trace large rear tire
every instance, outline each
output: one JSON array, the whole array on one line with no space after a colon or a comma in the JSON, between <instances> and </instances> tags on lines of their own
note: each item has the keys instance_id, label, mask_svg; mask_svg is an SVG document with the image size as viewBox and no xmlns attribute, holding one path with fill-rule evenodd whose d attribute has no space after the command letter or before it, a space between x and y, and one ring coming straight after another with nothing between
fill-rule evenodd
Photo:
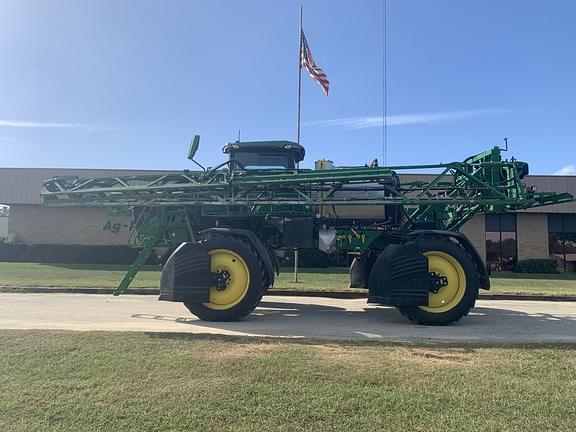
<instances>
[{"instance_id":1,"label":"large rear tire","mask_svg":"<svg viewBox=\"0 0 576 432\"><path fill-rule=\"evenodd\" d=\"M475 305L479 290L479 282L477 269L473 260L464 249L450 240L432 239L426 239L419 242L424 255L428 257L429 272L433 272L447 278L447 285L441 287L436 293L429 292L429 301L427 306L398 306L399 311L409 319L420 324L431 325L446 325L457 321L468 314Z\"/></svg>"},{"instance_id":2,"label":"large rear tire","mask_svg":"<svg viewBox=\"0 0 576 432\"><path fill-rule=\"evenodd\" d=\"M254 248L247 242L237 236L212 236L205 242L211 258L211 272L226 272L226 283L224 288L210 287L210 303L194 303L184 302L185 306L196 316L206 321L231 321L240 319L250 314L256 307L260 301L265 290L263 287L267 280L264 269L264 263Z\"/></svg>"}]
</instances>

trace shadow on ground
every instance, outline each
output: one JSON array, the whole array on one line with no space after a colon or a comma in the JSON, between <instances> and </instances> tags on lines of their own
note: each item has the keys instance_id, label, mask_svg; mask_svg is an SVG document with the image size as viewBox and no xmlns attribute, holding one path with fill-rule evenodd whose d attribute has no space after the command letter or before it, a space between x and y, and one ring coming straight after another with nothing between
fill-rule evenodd
<instances>
[{"instance_id":1,"label":"shadow on ground","mask_svg":"<svg viewBox=\"0 0 576 432\"><path fill-rule=\"evenodd\" d=\"M182 324L184 332L187 326L203 327L209 332L221 330L242 335L299 338L325 339L400 341L416 341L472 343L576 343L576 316L570 315L520 312L515 310L492 307L479 307L474 309L471 314L454 324L447 326L425 326L412 323L402 316L395 308L389 307L366 305L362 308L350 309L344 307L283 302L264 301L251 315L240 321L234 322L212 322L202 321L193 316L170 316L139 314L131 316L136 319L169 321Z\"/></svg>"}]
</instances>

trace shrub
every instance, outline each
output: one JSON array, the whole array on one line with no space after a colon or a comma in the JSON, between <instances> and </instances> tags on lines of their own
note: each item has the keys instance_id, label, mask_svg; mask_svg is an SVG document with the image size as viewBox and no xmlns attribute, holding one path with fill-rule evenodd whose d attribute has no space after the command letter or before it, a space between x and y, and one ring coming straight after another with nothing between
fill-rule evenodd
<instances>
[{"instance_id":1,"label":"shrub","mask_svg":"<svg viewBox=\"0 0 576 432\"><path fill-rule=\"evenodd\" d=\"M16 244L12 244L5 242L0 242L0 262L5 261L12 262L23 261L26 253L27 247L26 245Z\"/></svg>"},{"instance_id":2,"label":"shrub","mask_svg":"<svg viewBox=\"0 0 576 432\"><path fill-rule=\"evenodd\" d=\"M530 273L551 274L558 273L556 260L552 259L526 259L518 261L516 268L516 272L521 273Z\"/></svg>"},{"instance_id":3,"label":"shrub","mask_svg":"<svg viewBox=\"0 0 576 432\"><path fill-rule=\"evenodd\" d=\"M29 245L0 243L0 261L9 262L65 263L84 264L132 264L138 255L138 249L130 246L102 246L80 245L48 244L41 244ZM158 258L153 254L147 259L147 264L158 264Z\"/></svg>"}]
</instances>

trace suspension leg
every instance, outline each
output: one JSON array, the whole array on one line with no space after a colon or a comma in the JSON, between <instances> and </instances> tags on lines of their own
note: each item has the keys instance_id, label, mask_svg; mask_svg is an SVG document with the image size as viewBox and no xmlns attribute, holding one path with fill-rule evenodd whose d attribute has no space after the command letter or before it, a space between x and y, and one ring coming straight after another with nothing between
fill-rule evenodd
<instances>
[{"instance_id":1,"label":"suspension leg","mask_svg":"<svg viewBox=\"0 0 576 432\"><path fill-rule=\"evenodd\" d=\"M147 238L142 242L141 247L139 254L133 264L132 264L119 285L116 289L113 294L114 296L118 296L126 292L126 291L138 272L142 267L153 250L156 243L156 238Z\"/></svg>"}]
</instances>

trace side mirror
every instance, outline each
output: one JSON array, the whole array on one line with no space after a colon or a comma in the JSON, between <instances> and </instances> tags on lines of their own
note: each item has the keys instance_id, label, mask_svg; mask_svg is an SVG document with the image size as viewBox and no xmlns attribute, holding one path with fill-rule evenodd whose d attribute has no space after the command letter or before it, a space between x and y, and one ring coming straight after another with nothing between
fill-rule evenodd
<instances>
[{"instance_id":1,"label":"side mirror","mask_svg":"<svg viewBox=\"0 0 576 432\"><path fill-rule=\"evenodd\" d=\"M198 149L199 145L200 137L199 135L195 135L192 140L189 148L188 155L188 159L194 161L194 157Z\"/></svg>"},{"instance_id":2,"label":"side mirror","mask_svg":"<svg viewBox=\"0 0 576 432\"><path fill-rule=\"evenodd\" d=\"M199 135L195 135L192 140L189 148L188 155L188 159L195 163L198 166L204 171L206 171L206 168L204 167L196 161L195 162L194 157L198 149L199 145L200 137Z\"/></svg>"}]
</instances>

